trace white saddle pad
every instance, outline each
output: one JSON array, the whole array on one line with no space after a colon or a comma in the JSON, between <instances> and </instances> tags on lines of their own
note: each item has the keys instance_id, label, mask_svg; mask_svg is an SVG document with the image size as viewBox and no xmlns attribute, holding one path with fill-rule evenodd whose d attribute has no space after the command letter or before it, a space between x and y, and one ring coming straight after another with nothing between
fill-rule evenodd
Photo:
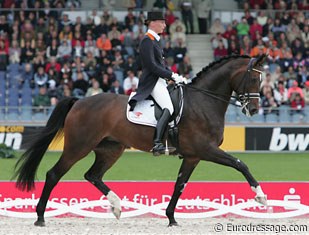
<instances>
[{"instance_id":1,"label":"white saddle pad","mask_svg":"<svg viewBox=\"0 0 309 235\"><path fill-rule=\"evenodd\" d=\"M130 109L130 105L127 105L127 119L132 123L150 126L156 127L157 121L154 114L154 102L151 100L138 101L134 109L134 111L129 111ZM133 95L134 96L136 92L133 92L130 94L129 101Z\"/></svg>"},{"instance_id":2,"label":"white saddle pad","mask_svg":"<svg viewBox=\"0 0 309 235\"><path fill-rule=\"evenodd\" d=\"M154 102L151 100L138 101L134 109L134 111L130 111L130 107L129 103L127 106L127 110L126 115L128 120L133 123L137 124L150 126L155 127L156 127L157 121L155 117L154 108ZM176 118L176 124L178 124L180 120L182 114L183 108L183 102L181 102L181 106L179 114ZM129 101L133 95L134 96L136 92L133 92L130 94ZM173 121L168 124L172 127L174 126L174 122ZM183 99L183 94L181 88L181 99Z\"/></svg>"}]
</instances>

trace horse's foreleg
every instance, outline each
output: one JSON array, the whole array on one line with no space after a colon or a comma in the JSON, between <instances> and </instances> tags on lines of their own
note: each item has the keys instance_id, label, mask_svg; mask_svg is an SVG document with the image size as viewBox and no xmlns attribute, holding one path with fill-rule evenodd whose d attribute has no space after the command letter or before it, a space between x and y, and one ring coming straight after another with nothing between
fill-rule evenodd
<instances>
[{"instance_id":1,"label":"horse's foreleg","mask_svg":"<svg viewBox=\"0 0 309 235\"><path fill-rule=\"evenodd\" d=\"M211 148L207 151L207 155L206 155L201 159L204 160L210 161L212 162L227 166L232 167L242 173L248 182L251 187L252 191L256 193L256 195L255 200L260 203L267 206L267 202L266 197L262 190L261 186L259 184L251 174L247 165L239 159L232 156L222 150L218 148Z\"/></svg>"},{"instance_id":2,"label":"horse's foreleg","mask_svg":"<svg viewBox=\"0 0 309 235\"><path fill-rule=\"evenodd\" d=\"M70 162L70 163L63 161L62 156L52 169L48 171L46 175L46 179L42 193L36 208L37 216L38 216L37 220L34 224L37 226L45 226L45 224L44 215L48 199L53 189L59 181L64 174L68 171L75 162Z\"/></svg>"},{"instance_id":3,"label":"horse's foreleg","mask_svg":"<svg viewBox=\"0 0 309 235\"><path fill-rule=\"evenodd\" d=\"M178 224L175 219L174 216L175 208L177 204L178 200L182 193L188 180L199 161L199 159L193 159L195 160L189 159L184 159L180 168L172 197L166 210L166 214L169 220L169 226L177 226Z\"/></svg>"},{"instance_id":4,"label":"horse's foreleg","mask_svg":"<svg viewBox=\"0 0 309 235\"><path fill-rule=\"evenodd\" d=\"M94 163L84 176L86 180L87 180L91 183L105 195L111 204L112 211L116 218L119 219L121 214L121 209L120 200L118 196L102 181L102 178L105 173L119 158L123 152L125 148L122 144L115 142L107 141L103 141L94 151L96 155L96 158Z\"/></svg>"}]
</instances>

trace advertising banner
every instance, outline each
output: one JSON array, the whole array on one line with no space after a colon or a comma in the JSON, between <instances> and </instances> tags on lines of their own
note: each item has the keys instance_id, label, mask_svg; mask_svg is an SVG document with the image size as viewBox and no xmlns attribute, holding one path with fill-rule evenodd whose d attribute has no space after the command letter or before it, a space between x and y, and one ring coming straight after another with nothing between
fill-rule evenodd
<instances>
[{"instance_id":1,"label":"advertising banner","mask_svg":"<svg viewBox=\"0 0 309 235\"><path fill-rule=\"evenodd\" d=\"M260 183L268 199L268 206L263 206L254 201L254 194L248 184L244 182L190 182L186 187L177 205L175 216L177 218L202 218L222 216L247 217L254 218L287 218L300 216L305 217L309 217L309 183L305 182L268 182ZM88 182L60 182L55 188L47 204L46 217L55 216L68 216L106 218L113 218L109 203L104 195ZM122 213L120 217L132 217L141 216L158 217L165 216L165 210L170 200L174 186L174 182L109 182L105 183L121 198ZM35 208L42 190L43 182L36 183L36 190L29 192L22 192L16 189L14 182L0 182L0 216L16 217L23 218L36 218Z\"/></svg>"},{"instance_id":2,"label":"advertising banner","mask_svg":"<svg viewBox=\"0 0 309 235\"><path fill-rule=\"evenodd\" d=\"M246 150L269 151L309 151L309 128L301 127L266 127L262 128L258 127L246 127Z\"/></svg>"}]
</instances>

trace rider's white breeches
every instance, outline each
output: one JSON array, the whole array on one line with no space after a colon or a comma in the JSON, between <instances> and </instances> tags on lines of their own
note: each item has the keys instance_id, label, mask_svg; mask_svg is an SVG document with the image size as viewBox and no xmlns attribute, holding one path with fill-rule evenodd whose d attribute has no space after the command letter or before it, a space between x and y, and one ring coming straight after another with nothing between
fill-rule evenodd
<instances>
[{"instance_id":1,"label":"rider's white breeches","mask_svg":"<svg viewBox=\"0 0 309 235\"><path fill-rule=\"evenodd\" d=\"M168 91L167 88L166 80L159 78L156 84L151 93L151 95L157 103L162 109L166 109L165 108L169 110L171 115L173 114L174 110L172 102Z\"/></svg>"}]
</instances>

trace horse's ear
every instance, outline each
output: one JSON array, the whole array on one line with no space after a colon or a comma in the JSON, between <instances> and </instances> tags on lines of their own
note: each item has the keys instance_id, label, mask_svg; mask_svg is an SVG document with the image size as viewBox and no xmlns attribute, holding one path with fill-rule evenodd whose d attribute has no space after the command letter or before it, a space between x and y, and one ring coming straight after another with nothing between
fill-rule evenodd
<instances>
[{"instance_id":1,"label":"horse's ear","mask_svg":"<svg viewBox=\"0 0 309 235\"><path fill-rule=\"evenodd\" d=\"M267 54L264 54L260 55L257 59L254 64L254 66L263 66L263 65L266 60L268 56Z\"/></svg>"}]
</instances>

